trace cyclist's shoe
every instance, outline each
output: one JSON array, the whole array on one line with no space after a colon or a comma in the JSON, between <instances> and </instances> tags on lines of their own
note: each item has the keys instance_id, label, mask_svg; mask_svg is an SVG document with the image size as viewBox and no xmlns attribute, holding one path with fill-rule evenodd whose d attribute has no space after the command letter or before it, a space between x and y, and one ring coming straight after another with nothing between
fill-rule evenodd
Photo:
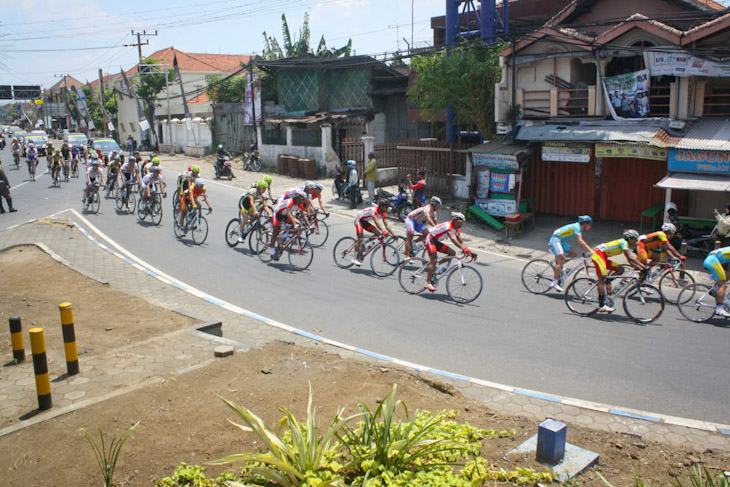
<instances>
[{"instance_id":1,"label":"cyclist's shoe","mask_svg":"<svg viewBox=\"0 0 730 487\"><path fill-rule=\"evenodd\" d=\"M723 306L715 309L715 315L727 318L730 318L730 312L728 312Z\"/></svg>"},{"instance_id":2,"label":"cyclist's shoe","mask_svg":"<svg viewBox=\"0 0 730 487\"><path fill-rule=\"evenodd\" d=\"M554 289L559 292L562 293L565 291L564 288L562 288L558 282L552 282L550 285L551 288Z\"/></svg>"},{"instance_id":3,"label":"cyclist's shoe","mask_svg":"<svg viewBox=\"0 0 730 487\"><path fill-rule=\"evenodd\" d=\"M243 233L239 233L237 237L237 239L238 243L244 243L244 237Z\"/></svg>"},{"instance_id":4,"label":"cyclist's shoe","mask_svg":"<svg viewBox=\"0 0 730 487\"><path fill-rule=\"evenodd\" d=\"M599 313L607 313L609 314L614 312L616 310L615 309L607 305L604 305L598 308L598 310Z\"/></svg>"},{"instance_id":5,"label":"cyclist's shoe","mask_svg":"<svg viewBox=\"0 0 730 487\"><path fill-rule=\"evenodd\" d=\"M180 232L180 236L181 238L186 236L186 230L184 229L183 228Z\"/></svg>"},{"instance_id":6,"label":"cyclist's shoe","mask_svg":"<svg viewBox=\"0 0 730 487\"><path fill-rule=\"evenodd\" d=\"M352 264L357 265L355 266L360 267L362 265L362 261L357 258L352 258L351 260Z\"/></svg>"},{"instance_id":7,"label":"cyclist's shoe","mask_svg":"<svg viewBox=\"0 0 730 487\"><path fill-rule=\"evenodd\" d=\"M436 292L437 290L437 288L432 284L430 283L426 285L425 284L424 289L429 291L432 292Z\"/></svg>"}]
</instances>

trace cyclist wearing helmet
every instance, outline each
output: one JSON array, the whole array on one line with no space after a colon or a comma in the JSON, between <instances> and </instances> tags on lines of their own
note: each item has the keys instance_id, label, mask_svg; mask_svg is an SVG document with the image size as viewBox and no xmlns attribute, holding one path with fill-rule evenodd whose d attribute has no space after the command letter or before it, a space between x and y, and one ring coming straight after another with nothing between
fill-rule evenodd
<instances>
[{"instance_id":1,"label":"cyclist wearing helmet","mask_svg":"<svg viewBox=\"0 0 730 487\"><path fill-rule=\"evenodd\" d=\"M355 226L357 239L355 243L356 257L352 259L352 263L357 266L361 266L363 257L362 255L361 244L363 237L363 231L366 230L374 234L367 239L369 241L380 236L387 237L390 233L395 239L397 237L392 229L389 225L387 218L387 211L389 204L388 199L380 199L377 204L366 208L358 212L354 222Z\"/></svg>"},{"instance_id":2,"label":"cyclist wearing helmet","mask_svg":"<svg viewBox=\"0 0 730 487\"><path fill-rule=\"evenodd\" d=\"M561 227L554 231L548 243L550 250L555 256L554 276L550 286L560 292L564 291L559 280L563 266L567 260L565 254L566 252L571 257L576 257L578 254L578 249L571 246L570 242L574 240L583 251L589 253L593 253L593 249L583 240L582 233L589 231L592 227L592 218L587 215L580 215L576 223L572 223Z\"/></svg>"},{"instance_id":3,"label":"cyclist wearing helmet","mask_svg":"<svg viewBox=\"0 0 730 487\"><path fill-rule=\"evenodd\" d=\"M724 317L730 317L730 313L725 309L724 300L727 288L727 271L730 260L730 247L722 247L709 253L703 263L703 267L709 271L716 283L710 291L710 295L714 295L716 302L715 314Z\"/></svg>"},{"instance_id":4,"label":"cyclist wearing helmet","mask_svg":"<svg viewBox=\"0 0 730 487\"><path fill-rule=\"evenodd\" d=\"M455 255L455 251L440 241L447 235L454 244L466 255L470 253L469 249L465 245L461 236L461 229L465 221L464 215L459 212L452 212L450 221L438 225L431 229L426 239L426 247L430 259L427 277L427 283L423 288L435 293L436 288L432 282L432 279L436 268L438 252L444 253L451 257ZM452 259L444 258L438 263L450 263Z\"/></svg>"},{"instance_id":5,"label":"cyclist wearing helmet","mask_svg":"<svg viewBox=\"0 0 730 487\"><path fill-rule=\"evenodd\" d=\"M117 178L118 171L121 165L120 159L115 150L109 157L109 162L107 176L107 184L111 184L112 180Z\"/></svg>"},{"instance_id":6,"label":"cyclist wearing helmet","mask_svg":"<svg viewBox=\"0 0 730 487\"><path fill-rule=\"evenodd\" d=\"M179 225L181 229L181 237L185 237L185 221L189 206L195 209L199 206L199 197L202 196L208 208L209 212L213 211L212 207L209 202L207 195L207 191L205 187L205 182L203 178L197 177L192 184L181 197L180 206L180 212Z\"/></svg>"},{"instance_id":7,"label":"cyclist wearing helmet","mask_svg":"<svg viewBox=\"0 0 730 487\"><path fill-rule=\"evenodd\" d=\"M238 239L239 243L243 243L246 230L247 223L249 220L249 216L254 219L259 218L259 212L256 207L256 204L265 198L265 194L268 187L265 181L259 179L251 189L244 193L242 207L240 210L242 217L239 229L239 234ZM267 205L262 205L269 217L272 217L273 215Z\"/></svg>"},{"instance_id":8,"label":"cyclist wearing helmet","mask_svg":"<svg viewBox=\"0 0 730 487\"><path fill-rule=\"evenodd\" d=\"M26 151L27 163L30 171L31 164L34 164L34 169L37 168L38 162L38 152L33 142L30 142Z\"/></svg>"},{"instance_id":9,"label":"cyclist wearing helmet","mask_svg":"<svg viewBox=\"0 0 730 487\"><path fill-rule=\"evenodd\" d=\"M181 173L178 177L177 185L178 195L182 196L186 190L190 187L199 176L200 172L200 167L196 165L192 165L188 167L188 171Z\"/></svg>"},{"instance_id":10,"label":"cyclist wearing helmet","mask_svg":"<svg viewBox=\"0 0 730 487\"><path fill-rule=\"evenodd\" d=\"M314 186L310 195L310 211L315 209L313 207L313 202L316 198L318 201L320 209L325 215L329 214L324 207L323 203L322 198L323 185L315 182L316 183L312 183Z\"/></svg>"},{"instance_id":11,"label":"cyclist wearing helmet","mask_svg":"<svg viewBox=\"0 0 730 487\"><path fill-rule=\"evenodd\" d=\"M415 242L420 242L426 239L428 232L427 224L432 228L438 226L438 219L437 212L442 205L442 200L434 195L427 204L410 212L407 217L405 222L406 230L406 258L411 258L412 243L415 232L421 232Z\"/></svg>"},{"instance_id":12,"label":"cyclist wearing helmet","mask_svg":"<svg viewBox=\"0 0 730 487\"><path fill-rule=\"evenodd\" d=\"M149 199L152 188L156 185L159 185L159 191L163 192L163 196L166 197L165 191L166 187L166 183L162 175L160 166L152 166L150 172L142 178L142 186L141 190L142 196L142 201Z\"/></svg>"},{"instance_id":13,"label":"cyclist wearing helmet","mask_svg":"<svg viewBox=\"0 0 730 487\"><path fill-rule=\"evenodd\" d=\"M684 261L686 257L680 254L670 242L676 232L676 227L671 223L664 223L659 231L640 236L637 245L637 259L646 265L650 265L654 262L661 262L664 252L668 253L671 257Z\"/></svg>"},{"instance_id":14,"label":"cyclist wearing helmet","mask_svg":"<svg viewBox=\"0 0 730 487\"><path fill-rule=\"evenodd\" d=\"M275 260L278 259L278 237L281 231L282 224L297 226L301 224L294 213L302 210L307 203L307 196L303 191L298 191L287 199L283 199L279 202L274 210L274 215L272 219L273 232L269 247L271 247L271 254ZM300 214L308 227L309 223L305 213Z\"/></svg>"},{"instance_id":15,"label":"cyclist wearing helmet","mask_svg":"<svg viewBox=\"0 0 730 487\"><path fill-rule=\"evenodd\" d=\"M636 257L632 250L638 241L639 235L637 231L630 229L623 231L623 237L619 239L598 245L594 251L592 257L598 278L599 307L598 312L607 313L612 313L615 309L605 304L605 295L611 293L611 288L610 283L606 284L606 278L611 272L615 275L619 275L623 274L623 268L609 259L623 254L626 258L630 265L636 269L644 271L645 267Z\"/></svg>"},{"instance_id":16,"label":"cyclist wearing helmet","mask_svg":"<svg viewBox=\"0 0 730 487\"><path fill-rule=\"evenodd\" d=\"M124 164L120 167L120 171L122 175L122 182L121 189L125 189L128 183L133 183L140 179L140 175L139 164L137 164L137 160L134 156L130 156Z\"/></svg>"},{"instance_id":17,"label":"cyclist wearing helmet","mask_svg":"<svg viewBox=\"0 0 730 487\"><path fill-rule=\"evenodd\" d=\"M91 188L95 185L99 186L103 184L104 180L103 171L100 166L101 166L101 162L97 159L91 163L91 167L87 171L86 176L86 180L85 199L87 204L91 204L90 196Z\"/></svg>"},{"instance_id":18,"label":"cyclist wearing helmet","mask_svg":"<svg viewBox=\"0 0 730 487\"><path fill-rule=\"evenodd\" d=\"M267 185L267 190L269 199L270 199L275 203L277 202L274 198L273 199L271 186L273 182L273 178L268 175L263 176L263 181L265 181Z\"/></svg>"},{"instance_id":19,"label":"cyclist wearing helmet","mask_svg":"<svg viewBox=\"0 0 730 487\"><path fill-rule=\"evenodd\" d=\"M142 172L146 175L150 173L153 167L157 167L160 168L160 173L162 173L161 166L161 160L155 154L151 154L150 160L145 163L143 167L143 171Z\"/></svg>"},{"instance_id":20,"label":"cyclist wearing helmet","mask_svg":"<svg viewBox=\"0 0 730 487\"><path fill-rule=\"evenodd\" d=\"M94 151L90 152L90 157L85 158L87 169L92 166L94 161L99 161L99 154Z\"/></svg>"}]
</instances>

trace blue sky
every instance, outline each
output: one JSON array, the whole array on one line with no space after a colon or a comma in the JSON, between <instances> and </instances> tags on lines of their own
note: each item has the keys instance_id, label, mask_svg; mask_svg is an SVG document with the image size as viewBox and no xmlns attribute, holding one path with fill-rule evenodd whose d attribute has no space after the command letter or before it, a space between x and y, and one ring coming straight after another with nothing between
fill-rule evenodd
<instances>
[{"instance_id":1,"label":"blue sky","mask_svg":"<svg viewBox=\"0 0 730 487\"><path fill-rule=\"evenodd\" d=\"M168 46L187 52L235 54L260 53L263 47L263 30L281 40L281 14L285 13L293 34L300 29L305 11L310 14L311 43L314 48L324 33L329 46L342 47L351 36L356 54L380 54L408 48L404 38L411 42L411 17L413 4L413 41L419 47L431 44L430 17L444 14L445 0L177 0L173 1L145 0L23 0L4 10L0 26L0 84L40 84L47 88L58 81L57 75L69 74L83 81L97 79L99 67L110 73L117 73L120 67L129 68L137 62L137 47L119 47L137 41L130 31L158 32L157 37L146 37L150 44L142 47L144 56Z\"/></svg>"}]
</instances>

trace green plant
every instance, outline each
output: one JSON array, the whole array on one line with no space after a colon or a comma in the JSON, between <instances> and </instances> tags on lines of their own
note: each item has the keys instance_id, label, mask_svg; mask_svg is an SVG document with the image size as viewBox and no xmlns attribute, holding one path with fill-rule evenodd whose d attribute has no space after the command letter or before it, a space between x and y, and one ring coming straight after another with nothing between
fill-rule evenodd
<instances>
[{"instance_id":1,"label":"green plant","mask_svg":"<svg viewBox=\"0 0 730 487\"><path fill-rule=\"evenodd\" d=\"M220 485L216 480L207 478L205 474L205 469L198 465L189 465L185 463L180 463L176 468L172 476L166 477L159 479L155 482L155 487L215 487Z\"/></svg>"},{"instance_id":2,"label":"green plant","mask_svg":"<svg viewBox=\"0 0 730 487\"><path fill-rule=\"evenodd\" d=\"M104 482L105 487L112 487L114 473L119 457L121 450L132 431L141 423L138 421L127 429L119 439L115 436L113 436L107 447L102 429L98 428L100 440L98 443L84 427L80 430L91 445L97 460Z\"/></svg>"},{"instance_id":3,"label":"green plant","mask_svg":"<svg viewBox=\"0 0 730 487\"><path fill-rule=\"evenodd\" d=\"M244 453L234 454L209 463L214 466L236 462L257 463L264 464L251 469L252 474L261 476L283 487L325 487L342 485L341 478L338 472L342 466L335 461L339 444L332 444L332 440L337 438L337 433L350 421L357 418L360 414L344 417L342 408L338 411L329 427L322 435L318 434L315 411L313 407L312 392L310 387L306 421L300 423L287 408L279 408L285 415L282 422L289 427L289 436L283 438L274 433L262 420L251 411L220 396L219 397L245 424L240 424L230 421L235 426L245 432L252 432L260 438L268 451L264 453Z\"/></svg>"}]
</instances>

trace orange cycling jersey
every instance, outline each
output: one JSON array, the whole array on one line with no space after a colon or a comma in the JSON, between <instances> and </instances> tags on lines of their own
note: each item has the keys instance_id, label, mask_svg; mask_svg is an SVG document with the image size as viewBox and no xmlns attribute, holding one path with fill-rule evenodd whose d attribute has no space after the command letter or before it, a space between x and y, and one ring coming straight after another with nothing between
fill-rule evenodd
<instances>
[{"instance_id":1,"label":"orange cycling jersey","mask_svg":"<svg viewBox=\"0 0 730 487\"><path fill-rule=\"evenodd\" d=\"M666 235L663 231L660 231L642 236L639 239L638 244L648 249L653 250L658 249L662 247L666 247L668 240Z\"/></svg>"}]
</instances>

